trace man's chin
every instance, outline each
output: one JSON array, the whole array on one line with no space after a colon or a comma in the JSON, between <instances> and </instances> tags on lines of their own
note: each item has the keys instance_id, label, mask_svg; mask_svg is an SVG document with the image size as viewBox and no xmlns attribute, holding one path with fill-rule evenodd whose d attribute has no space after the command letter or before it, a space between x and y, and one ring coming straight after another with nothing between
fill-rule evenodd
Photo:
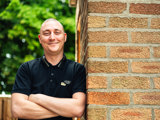
<instances>
[{"instance_id":1,"label":"man's chin","mask_svg":"<svg viewBox=\"0 0 160 120\"><path fill-rule=\"evenodd\" d=\"M55 52L59 50L58 49L57 47L50 47L49 50L54 52L55 50Z\"/></svg>"},{"instance_id":2,"label":"man's chin","mask_svg":"<svg viewBox=\"0 0 160 120\"><path fill-rule=\"evenodd\" d=\"M59 52L57 51L59 50L50 50L50 52L55 53Z\"/></svg>"},{"instance_id":3,"label":"man's chin","mask_svg":"<svg viewBox=\"0 0 160 120\"><path fill-rule=\"evenodd\" d=\"M55 53L59 53L59 50L57 49L50 49L50 51L49 49L50 53L57 54Z\"/></svg>"}]
</instances>

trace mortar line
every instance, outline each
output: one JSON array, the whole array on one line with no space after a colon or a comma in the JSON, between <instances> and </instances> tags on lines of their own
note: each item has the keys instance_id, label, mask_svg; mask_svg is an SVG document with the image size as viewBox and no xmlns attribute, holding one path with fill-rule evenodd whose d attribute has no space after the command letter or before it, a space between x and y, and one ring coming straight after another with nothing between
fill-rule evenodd
<instances>
[{"instance_id":1,"label":"mortar line","mask_svg":"<svg viewBox=\"0 0 160 120\"><path fill-rule=\"evenodd\" d=\"M116 2L127 3L125 2L130 3L158 3L156 4L160 3L160 1L146 0L140 0L142 1L136 0L108 0L110 1L106 0L102 0L100 1L107 2ZM88 0L88 2L99 2L99 0Z\"/></svg>"},{"instance_id":2,"label":"mortar line","mask_svg":"<svg viewBox=\"0 0 160 120\"><path fill-rule=\"evenodd\" d=\"M134 105L133 94L131 90L130 95L130 105Z\"/></svg>"},{"instance_id":3,"label":"mortar line","mask_svg":"<svg viewBox=\"0 0 160 120\"><path fill-rule=\"evenodd\" d=\"M132 67L131 69L132 60L128 60L128 73L132 73Z\"/></svg>"},{"instance_id":4,"label":"mortar line","mask_svg":"<svg viewBox=\"0 0 160 120\"><path fill-rule=\"evenodd\" d=\"M156 59L154 57L154 53L153 48L154 47L150 46L150 58Z\"/></svg>"},{"instance_id":5,"label":"mortar line","mask_svg":"<svg viewBox=\"0 0 160 120\"><path fill-rule=\"evenodd\" d=\"M153 109L160 109L160 106L158 105L134 105L136 104L132 105L133 104L125 105L100 105L90 104L86 107L91 108L107 108L112 110L115 109L123 109L134 108L132 109L136 108L140 108Z\"/></svg>"},{"instance_id":6,"label":"mortar line","mask_svg":"<svg viewBox=\"0 0 160 120\"><path fill-rule=\"evenodd\" d=\"M112 78L111 77L113 76L108 76L107 79L107 83L108 81L107 85L107 89L113 89L111 88L112 84Z\"/></svg>"},{"instance_id":7,"label":"mortar line","mask_svg":"<svg viewBox=\"0 0 160 120\"><path fill-rule=\"evenodd\" d=\"M109 76L107 77L111 76L115 77L113 76L120 76L118 77L123 76L127 76L125 77L129 76L133 76L134 78L134 76L143 77L148 77L146 78L153 77L160 77L160 75L158 74L144 74L138 73L140 74L136 73L88 73L89 76Z\"/></svg>"},{"instance_id":8,"label":"mortar line","mask_svg":"<svg viewBox=\"0 0 160 120\"><path fill-rule=\"evenodd\" d=\"M126 58L88 58L88 61L93 61L106 62L128 62L128 59ZM129 59L132 60L134 62L160 62L160 59L156 58L158 59L153 58L155 59L151 58L153 59L143 58L131 58L133 59ZM144 74L145 74L145 73L144 72ZM148 72L148 74L149 74L149 73ZM157 72L157 74L158 74L158 73Z\"/></svg>"},{"instance_id":9,"label":"mortar line","mask_svg":"<svg viewBox=\"0 0 160 120\"><path fill-rule=\"evenodd\" d=\"M109 18L110 20L109 16L106 16L106 27L109 27Z\"/></svg>"},{"instance_id":10,"label":"mortar line","mask_svg":"<svg viewBox=\"0 0 160 120\"><path fill-rule=\"evenodd\" d=\"M151 111L152 116L152 120L155 120L155 115L153 107Z\"/></svg>"},{"instance_id":11,"label":"mortar line","mask_svg":"<svg viewBox=\"0 0 160 120\"><path fill-rule=\"evenodd\" d=\"M89 46L101 46L99 45L104 46L132 46L130 47L134 46L138 47L136 46L141 47L149 47L147 46L154 47L160 47L160 42L159 44L157 43L152 43L154 44L148 43L149 44L145 43L108 43L104 42L100 43L93 43L89 42L88 45Z\"/></svg>"},{"instance_id":12,"label":"mortar line","mask_svg":"<svg viewBox=\"0 0 160 120\"><path fill-rule=\"evenodd\" d=\"M130 18L128 17L132 18L130 17L141 18L152 18L150 17L155 18L160 18L160 16L158 15L151 15L137 14L130 13L126 14L125 12L121 14L116 14L102 13L88 13L88 16L97 16L110 17L125 17Z\"/></svg>"},{"instance_id":13,"label":"mortar line","mask_svg":"<svg viewBox=\"0 0 160 120\"><path fill-rule=\"evenodd\" d=\"M125 32L129 32L127 31L134 32L160 32L160 29L155 29L141 28L112 28L105 27L101 28L88 28L88 31L91 32L106 31L104 32L112 31Z\"/></svg>"},{"instance_id":14,"label":"mortar line","mask_svg":"<svg viewBox=\"0 0 160 120\"><path fill-rule=\"evenodd\" d=\"M154 80L153 82L153 77L150 77L150 85L151 89L155 89Z\"/></svg>"},{"instance_id":15,"label":"mortar line","mask_svg":"<svg viewBox=\"0 0 160 120\"><path fill-rule=\"evenodd\" d=\"M156 92L160 92L160 90L156 89L89 89L86 91L91 92L108 92L106 93L113 92L123 92L128 93L132 92L133 94L137 92L141 92L145 93L145 92L149 93Z\"/></svg>"},{"instance_id":16,"label":"mortar line","mask_svg":"<svg viewBox=\"0 0 160 120\"><path fill-rule=\"evenodd\" d=\"M107 58L110 58L110 46L107 46Z\"/></svg>"},{"instance_id":17,"label":"mortar line","mask_svg":"<svg viewBox=\"0 0 160 120\"><path fill-rule=\"evenodd\" d=\"M132 43L131 35L131 31L129 31L127 32L128 36L128 43Z\"/></svg>"},{"instance_id":18,"label":"mortar line","mask_svg":"<svg viewBox=\"0 0 160 120\"><path fill-rule=\"evenodd\" d=\"M151 27L151 19L153 18L149 17L148 20L148 29L152 28Z\"/></svg>"},{"instance_id":19,"label":"mortar line","mask_svg":"<svg viewBox=\"0 0 160 120\"><path fill-rule=\"evenodd\" d=\"M108 108L107 115L107 120L111 120L111 108Z\"/></svg>"}]
</instances>

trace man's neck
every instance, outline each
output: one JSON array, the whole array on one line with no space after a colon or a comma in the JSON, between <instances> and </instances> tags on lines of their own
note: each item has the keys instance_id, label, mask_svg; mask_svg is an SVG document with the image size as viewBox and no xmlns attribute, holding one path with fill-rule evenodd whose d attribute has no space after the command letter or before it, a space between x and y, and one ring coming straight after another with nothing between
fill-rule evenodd
<instances>
[{"instance_id":1,"label":"man's neck","mask_svg":"<svg viewBox=\"0 0 160 120\"><path fill-rule=\"evenodd\" d=\"M51 55L45 54L45 56L48 62L52 64L52 65L56 65L60 62L63 57L63 53L56 55Z\"/></svg>"}]
</instances>

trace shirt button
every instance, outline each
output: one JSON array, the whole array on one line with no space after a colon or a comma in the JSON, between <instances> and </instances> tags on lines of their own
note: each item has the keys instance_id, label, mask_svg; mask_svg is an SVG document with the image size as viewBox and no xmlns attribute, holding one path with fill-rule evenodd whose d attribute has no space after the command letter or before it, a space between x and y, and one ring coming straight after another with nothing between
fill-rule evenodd
<instances>
[{"instance_id":1,"label":"shirt button","mask_svg":"<svg viewBox=\"0 0 160 120\"><path fill-rule=\"evenodd\" d=\"M53 82L52 78L50 81L51 82Z\"/></svg>"}]
</instances>

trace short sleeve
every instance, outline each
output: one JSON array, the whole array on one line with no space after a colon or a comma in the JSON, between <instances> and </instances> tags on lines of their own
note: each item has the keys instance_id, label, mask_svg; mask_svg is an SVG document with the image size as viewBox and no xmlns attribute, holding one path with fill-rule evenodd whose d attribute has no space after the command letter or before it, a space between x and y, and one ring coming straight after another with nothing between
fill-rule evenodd
<instances>
[{"instance_id":1,"label":"short sleeve","mask_svg":"<svg viewBox=\"0 0 160 120\"><path fill-rule=\"evenodd\" d=\"M86 93L86 71L84 66L80 64L79 63L77 69L76 67L76 72L74 78L72 91L72 95L77 92L81 92Z\"/></svg>"},{"instance_id":2,"label":"short sleeve","mask_svg":"<svg viewBox=\"0 0 160 120\"><path fill-rule=\"evenodd\" d=\"M18 70L16 75L15 84L14 84L12 89L12 93L20 93L28 95L31 93L31 77L28 65L26 64L28 63L25 63L21 65Z\"/></svg>"}]
</instances>

